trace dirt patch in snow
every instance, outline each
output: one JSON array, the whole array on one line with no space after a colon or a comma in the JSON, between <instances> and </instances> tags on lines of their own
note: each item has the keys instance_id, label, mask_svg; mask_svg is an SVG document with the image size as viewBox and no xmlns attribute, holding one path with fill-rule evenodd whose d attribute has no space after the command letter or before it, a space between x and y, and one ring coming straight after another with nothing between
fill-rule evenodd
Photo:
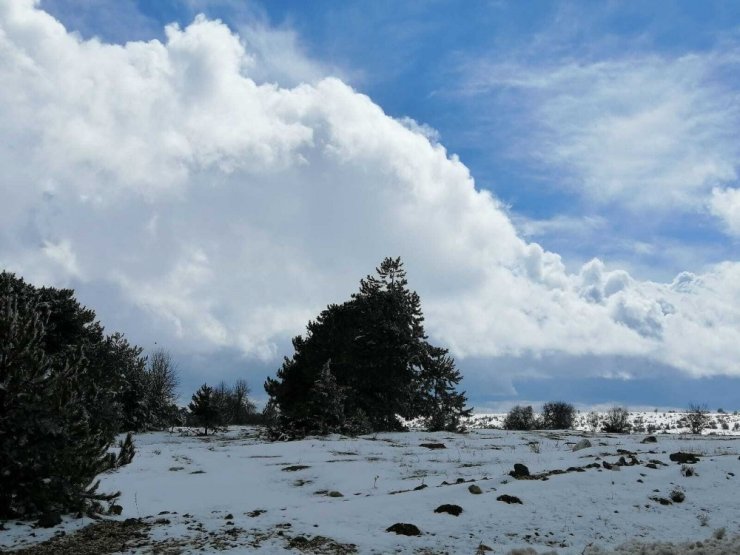
<instances>
[{"instance_id":1,"label":"dirt patch in snow","mask_svg":"<svg viewBox=\"0 0 740 555\"><path fill-rule=\"evenodd\" d=\"M128 519L124 521L104 521L90 525L75 533L57 537L34 546L12 552L18 555L93 555L113 553L135 548L145 543L152 524L139 519Z\"/></svg>"}]
</instances>

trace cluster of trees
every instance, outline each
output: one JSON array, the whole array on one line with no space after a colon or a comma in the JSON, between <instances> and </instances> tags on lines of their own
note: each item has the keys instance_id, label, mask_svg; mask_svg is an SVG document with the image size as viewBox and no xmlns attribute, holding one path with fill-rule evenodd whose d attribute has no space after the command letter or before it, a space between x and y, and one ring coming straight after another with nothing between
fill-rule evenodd
<instances>
[{"instance_id":1,"label":"cluster of trees","mask_svg":"<svg viewBox=\"0 0 740 555\"><path fill-rule=\"evenodd\" d=\"M125 413L126 373L132 368L142 366L141 350L131 345L119 334L106 336L93 311L81 306L69 289L37 288L10 273L2 272L0 276L0 518L13 518L55 512L92 512L102 510L101 502L113 500L117 494L99 494L94 478L102 471L129 462L134 452L130 436L123 442L118 456L109 453Z\"/></svg>"},{"instance_id":2,"label":"cluster of trees","mask_svg":"<svg viewBox=\"0 0 740 555\"><path fill-rule=\"evenodd\" d=\"M293 338L294 355L285 359L275 378L267 378L265 389L269 396L266 414L271 429L276 436L291 437L339 432L352 434L402 429L398 416L405 419L423 418L430 430L457 430L462 417L470 414L464 393L455 391L461 376L447 350L430 344L425 333L419 296L407 287L406 274L400 259L386 258L376 270L377 275L361 279L359 291L344 303L329 305L315 320L308 323L306 335Z\"/></svg>"},{"instance_id":3,"label":"cluster of trees","mask_svg":"<svg viewBox=\"0 0 740 555\"><path fill-rule=\"evenodd\" d=\"M189 406L186 421L187 425L202 426L206 436L209 429L213 430L230 425L244 425L261 423L261 415L257 413L254 403L249 399L250 389L246 381L241 379L229 386L223 381L215 388L204 384L196 391Z\"/></svg>"},{"instance_id":4,"label":"cluster of trees","mask_svg":"<svg viewBox=\"0 0 740 555\"><path fill-rule=\"evenodd\" d=\"M560 401L544 403L540 417L535 414L532 406L515 406L507 414L503 423L503 428L509 430L519 430L523 431L537 429L569 429L573 427L575 416L575 410L572 404Z\"/></svg>"},{"instance_id":5,"label":"cluster of trees","mask_svg":"<svg viewBox=\"0 0 740 555\"><path fill-rule=\"evenodd\" d=\"M401 259L386 258L374 275L360 281L360 290L342 305L331 305L309 324L306 336L293 338L294 353L265 385L270 400L262 416L257 414L245 380L213 387L204 384L194 395L188 409L176 407L177 369L170 355L161 349L148 357L120 333L106 335L94 312L78 303L72 290L33 286L11 273L0 272L0 518L22 518L52 512L100 512L104 501L112 502L119 493L100 494L94 479L99 473L132 460L135 451L130 433L120 444L117 456L111 450L116 435L123 431L138 432L185 424L203 426L207 431L231 424L252 424L266 418L272 436L292 437L340 432L353 434L402 429L401 419L423 418L430 430L458 430L461 418L470 414L465 395L456 391L461 376L447 350L430 344L425 335L419 295L409 290Z\"/></svg>"}]
</instances>

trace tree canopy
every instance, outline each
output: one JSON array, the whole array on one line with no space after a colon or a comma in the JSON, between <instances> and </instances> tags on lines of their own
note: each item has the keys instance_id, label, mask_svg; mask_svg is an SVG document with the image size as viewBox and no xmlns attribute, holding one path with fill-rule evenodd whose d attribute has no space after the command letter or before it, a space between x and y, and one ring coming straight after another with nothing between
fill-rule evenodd
<instances>
[{"instance_id":1,"label":"tree canopy","mask_svg":"<svg viewBox=\"0 0 740 555\"><path fill-rule=\"evenodd\" d=\"M269 405L277 414L277 427L284 433L295 435L327 432L327 426L316 415L317 396L325 396L327 391L335 389L342 402L342 424L329 427L328 431L339 431L357 427L359 422L365 422L368 429L373 431L396 430L402 428L397 416L407 419L423 417L433 429L456 429L460 417L469 414L470 410L464 408L465 395L454 390L461 377L446 349L429 345L424 329L420 297L409 289L401 258L385 258L375 274L361 280L359 290L346 303L330 305L308 324L306 334L293 339L294 355L285 359L275 379L269 377L264 386L270 398ZM332 420L337 418L336 406L332 411Z\"/></svg>"}]
</instances>

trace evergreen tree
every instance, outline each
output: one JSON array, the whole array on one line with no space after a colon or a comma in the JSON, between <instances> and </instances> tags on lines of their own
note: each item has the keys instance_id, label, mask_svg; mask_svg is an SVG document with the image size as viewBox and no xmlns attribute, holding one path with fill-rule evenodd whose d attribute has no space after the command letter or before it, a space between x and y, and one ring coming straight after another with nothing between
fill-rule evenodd
<instances>
[{"instance_id":1,"label":"evergreen tree","mask_svg":"<svg viewBox=\"0 0 740 555\"><path fill-rule=\"evenodd\" d=\"M152 419L148 401L148 382L146 370L146 360L142 355L142 350L139 346L130 345L122 334L114 333L106 339L105 374L109 375L118 373L121 381L121 385L117 397L117 406L119 414L119 430L137 432L146 430L151 428Z\"/></svg>"},{"instance_id":2,"label":"evergreen tree","mask_svg":"<svg viewBox=\"0 0 740 555\"><path fill-rule=\"evenodd\" d=\"M189 405L189 409L196 419L204 428L205 435L207 436L209 427L213 430L217 425L220 417L220 409L214 396L214 389L206 384L203 384L192 397L192 401Z\"/></svg>"},{"instance_id":3,"label":"evergreen tree","mask_svg":"<svg viewBox=\"0 0 740 555\"><path fill-rule=\"evenodd\" d=\"M111 500L117 496L97 493L97 483L91 484L96 475L112 466L116 458L107 452L112 442L115 423L102 403L115 401L116 381L96 383L99 372L85 351L98 355L94 338L101 338L99 325L86 326L94 321L94 314L80 307L66 290L57 295L50 289L37 290L11 274L3 272L0 276L0 518L30 516L52 511L100 511L100 501Z\"/></svg>"},{"instance_id":4,"label":"evergreen tree","mask_svg":"<svg viewBox=\"0 0 740 555\"><path fill-rule=\"evenodd\" d=\"M373 431L396 430L402 428L397 415L407 419L436 414L435 423L450 418L455 421L465 413L465 394L455 394L453 390L460 377L451 358L444 359L447 352L431 346L426 339L419 296L409 289L401 258L386 258L376 270L376 275L361 280L359 289L348 302L331 305L308 324L306 336L293 338L294 356L285 359L275 379L269 378L265 384L281 431L297 435L314 428L314 408L311 398L327 362L331 360L331 372L344 398L344 414L353 420L353 425L364 428L367 424ZM447 421L445 427L453 425Z\"/></svg>"},{"instance_id":5,"label":"evergreen tree","mask_svg":"<svg viewBox=\"0 0 740 555\"><path fill-rule=\"evenodd\" d=\"M327 361L322 368L313 385L310 398L311 412L311 419L307 426L306 433L314 433L322 435L341 431L345 424L344 405L346 396L343 388L339 386L331 370L330 361Z\"/></svg>"},{"instance_id":6,"label":"evergreen tree","mask_svg":"<svg viewBox=\"0 0 740 555\"><path fill-rule=\"evenodd\" d=\"M462 377L455 366L454 360L448 354L446 349L432 347L424 363L421 376L422 398L421 412L426 416L426 427L431 431L459 431L461 418L468 417L473 409L465 408L466 398L464 393L457 392L455 388L459 383Z\"/></svg>"}]
</instances>

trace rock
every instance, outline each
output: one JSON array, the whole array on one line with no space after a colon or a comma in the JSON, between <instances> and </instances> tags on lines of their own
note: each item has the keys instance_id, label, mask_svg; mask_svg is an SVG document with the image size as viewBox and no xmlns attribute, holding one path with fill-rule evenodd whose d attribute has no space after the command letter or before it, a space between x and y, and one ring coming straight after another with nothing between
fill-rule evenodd
<instances>
[{"instance_id":1,"label":"rock","mask_svg":"<svg viewBox=\"0 0 740 555\"><path fill-rule=\"evenodd\" d=\"M529 477L530 473L528 467L523 464L517 463L514 466L514 470L509 473L509 475L517 479L525 477Z\"/></svg>"},{"instance_id":2,"label":"rock","mask_svg":"<svg viewBox=\"0 0 740 555\"><path fill-rule=\"evenodd\" d=\"M123 510L123 506L116 504L115 504L110 507L109 512L110 514L117 515L121 515Z\"/></svg>"},{"instance_id":3,"label":"rock","mask_svg":"<svg viewBox=\"0 0 740 555\"><path fill-rule=\"evenodd\" d=\"M412 536L418 536L422 534L418 527L412 524L406 523L396 523L385 530L388 532L393 532L399 535Z\"/></svg>"},{"instance_id":4,"label":"rock","mask_svg":"<svg viewBox=\"0 0 740 555\"><path fill-rule=\"evenodd\" d=\"M591 447L592 446L591 442L588 439L584 438L579 441L573 446L572 451L576 451Z\"/></svg>"},{"instance_id":5,"label":"rock","mask_svg":"<svg viewBox=\"0 0 740 555\"><path fill-rule=\"evenodd\" d=\"M464 511L460 506L451 504L443 504L436 508L434 512L437 513L445 513L450 514L454 516L458 516Z\"/></svg>"},{"instance_id":6,"label":"rock","mask_svg":"<svg viewBox=\"0 0 740 555\"><path fill-rule=\"evenodd\" d=\"M647 463L645 466L648 468L652 469L656 469L658 468L656 464L651 462L652 463Z\"/></svg>"},{"instance_id":7,"label":"rock","mask_svg":"<svg viewBox=\"0 0 740 555\"><path fill-rule=\"evenodd\" d=\"M640 442L644 444L649 443L657 443L657 439L656 436L650 435L651 436L647 436Z\"/></svg>"},{"instance_id":8,"label":"rock","mask_svg":"<svg viewBox=\"0 0 740 555\"><path fill-rule=\"evenodd\" d=\"M672 505L672 502L669 500L661 497L655 496L654 497L650 497L650 499L659 503L662 505Z\"/></svg>"},{"instance_id":9,"label":"rock","mask_svg":"<svg viewBox=\"0 0 740 555\"><path fill-rule=\"evenodd\" d=\"M62 519L60 513L55 511L48 511L43 513L36 524L39 527L46 528L50 528L62 523Z\"/></svg>"},{"instance_id":10,"label":"rock","mask_svg":"<svg viewBox=\"0 0 740 555\"><path fill-rule=\"evenodd\" d=\"M699 462L699 459L696 454L680 452L676 452L669 455L670 460L676 462L680 464L693 464Z\"/></svg>"},{"instance_id":11,"label":"rock","mask_svg":"<svg viewBox=\"0 0 740 555\"><path fill-rule=\"evenodd\" d=\"M413 488L414 491L419 491L424 489L428 487L426 484L422 484Z\"/></svg>"},{"instance_id":12,"label":"rock","mask_svg":"<svg viewBox=\"0 0 740 555\"><path fill-rule=\"evenodd\" d=\"M342 493L338 491L330 491L326 494L330 497L336 497L334 498L340 497L344 497Z\"/></svg>"},{"instance_id":13,"label":"rock","mask_svg":"<svg viewBox=\"0 0 740 555\"><path fill-rule=\"evenodd\" d=\"M419 445L428 449L446 449L446 446L442 443L423 443Z\"/></svg>"},{"instance_id":14,"label":"rock","mask_svg":"<svg viewBox=\"0 0 740 555\"><path fill-rule=\"evenodd\" d=\"M233 514L229 513L223 518L226 520L233 520L234 517Z\"/></svg>"},{"instance_id":15,"label":"rock","mask_svg":"<svg viewBox=\"0 0 740 555\"><path fill-rule=\"evenodd\" d=\"M482 494L482 490L481 489L478 485L474 484L473 484L468 487L469 492L472 494L479 495L477 494Z\"/></svg>"},{"instance_id":16,"label":"rock","mask_svg":"<svg viewBox=\"0 0 740 555\"><path fill-rule=\"evenodd\" d=\"M518 497L505 494L498 496L496 500L501 501L510 504L523 504L521 500Z\"/></svg>"}]
</instances>

